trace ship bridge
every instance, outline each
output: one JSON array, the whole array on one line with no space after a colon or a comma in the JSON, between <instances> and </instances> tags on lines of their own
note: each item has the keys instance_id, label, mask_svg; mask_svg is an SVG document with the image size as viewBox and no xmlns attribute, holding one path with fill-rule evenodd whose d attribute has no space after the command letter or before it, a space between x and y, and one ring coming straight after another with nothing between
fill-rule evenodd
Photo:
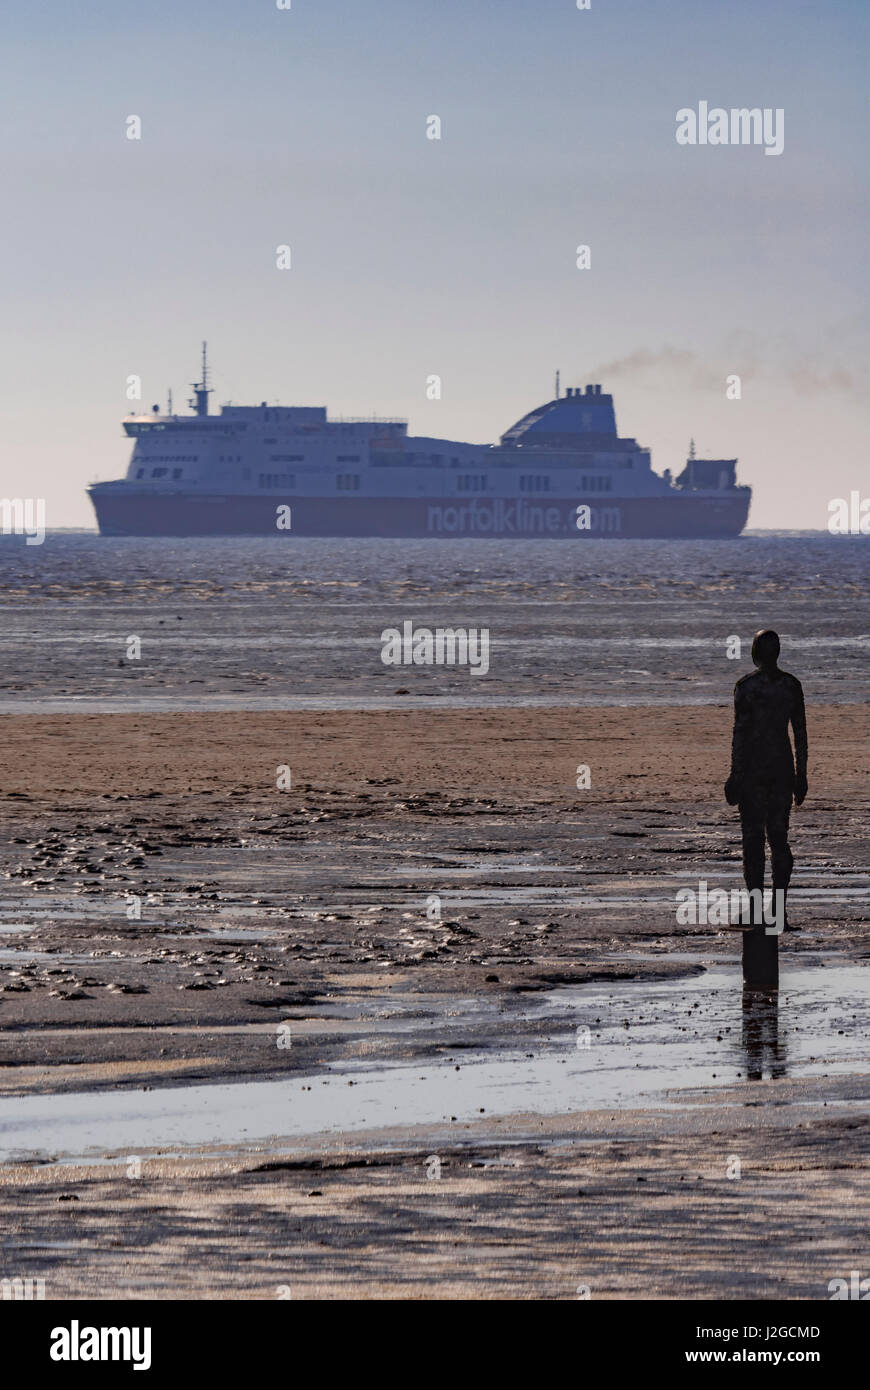
<instances>
[{"instance_id":1,"label":"ship bridge","mask_svg":"<svg viewBox=\"0 0 870 1390\"><path fill-rule=\"evenodd\" d=\"M500 439L501 447L582 448L606 449L634 441L618 441L612 394L602 393L601 385L586 385L585 392L580 388L569 388L564 396L558 397L537 408L517 421Z\"/></svg>"}]
</instances>

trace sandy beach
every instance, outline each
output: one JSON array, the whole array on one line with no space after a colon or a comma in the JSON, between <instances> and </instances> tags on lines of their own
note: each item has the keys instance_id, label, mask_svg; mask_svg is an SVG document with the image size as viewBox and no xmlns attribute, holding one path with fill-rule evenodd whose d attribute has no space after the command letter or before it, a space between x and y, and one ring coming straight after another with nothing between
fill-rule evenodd
<instances>
[{"instance_id":1,"label":"sandy beach","mask_svg":"<svg viewBox=\"0 0 870 1390\"><path fill-rule=\"evenodd\" d=\"M706 708L419 710L379 713L6 715L0 816L7 891L0 959L0 1103L34 1106L33 1135L44 1103L156 1105L153 1145L34 1149L7 1136L0 1191L9 1262L48 1279L48 1297L576 1297L581 1284L601 1298L825 1297L827 1281L860 1262L855 1242L867 1223L870 1069L845 1059L825 1070L827 1035L816 1038L817 1066L803 1066L792 1022L743 1019L741 1046L725 1034L740 991L737 933L676 925L673 894L685 882L739 883L739 825L720 792L728 761L730 710ZM803 930L781 942L783 984L861 965L868 958L866 893L867 707L819 706L810 711L811 796L792 821L797 868L791 911ZM558 1066L591 991L615 1016L592 1025L592 1049L619 1047L618 1029L659 1028L657 1047L682 1028L690 1043L666 1105L624 1085L618 1060L575 1109L551 1079L552 1103L461 1106L468 1059L533 1058ZM161 1097L240 1094L256 1084L349 1085L423 1071L410 1109L367 1131L359 1115L343 1130L338 1093L317 1100L329 1126L306 1134L304 1116L283 1127L280 1107L246 1140L244 1118L229 1142L161 1143ZM437 1083L445 1106L416 1098ZM577 790L578 766L590 768L591 787ZM725 1172L735 1154L743 1165L739 1182ZM656 990L654 1019L643 1003Z\"/></svg>"}]
</instances>

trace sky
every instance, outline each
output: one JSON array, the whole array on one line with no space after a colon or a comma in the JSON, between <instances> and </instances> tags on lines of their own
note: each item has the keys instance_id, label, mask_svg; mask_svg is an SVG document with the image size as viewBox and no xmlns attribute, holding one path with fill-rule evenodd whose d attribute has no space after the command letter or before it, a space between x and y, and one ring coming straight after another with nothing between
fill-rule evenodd
<instances>
[{"instance_id":1,"label":"sky","mask_svg":"<svg viewBox=\"0 0 870 1390\"><path fill-rule=\"evenodd\" d=\"M739 458L738 478L754 487L750 527L825 529L831 498L869 492L867 367L870 326L867 267L869 6L865 0L660 0L592 0L588 11L566 0L295 0L285 11L269 0L54 0L5 10L0 25L4 72L0 93L4 186L0 266L0 495L45 497L48 526L93 526L87 482L123 476L128 462L126 379L141 376L145 410L172 392L183 410L207 338L216 402L326 405L332 414L406 416L411 433L492 443L521 415L551 397L557 368L563 387L597 381L614 393L619 431L651 449L654 468L680 470L692 436L700 454ZM699 105L783 109L784 151L769 157L761 146L678 145L676 112ZM427 377L441 376L442 399L427 400ZM726 399L726 377L740 376L741 399ZM291 247L291 269L277 269L279 245ZM579 244L590 246L590 269L576 268ZM141 118L141 140L127 139L129 116ZM430 116L441 118L441 140L426 138Z\"/></svg>"}]
</instances>

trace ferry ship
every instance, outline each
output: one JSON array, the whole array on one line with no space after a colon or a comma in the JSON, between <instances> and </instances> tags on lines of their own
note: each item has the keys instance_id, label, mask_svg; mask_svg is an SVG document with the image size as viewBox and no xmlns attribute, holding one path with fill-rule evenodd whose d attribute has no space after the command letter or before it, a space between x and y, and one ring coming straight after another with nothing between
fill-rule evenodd
<instances>
[{"instance_id":1,"label":"ferry ship","mask_svg":"<svg viewBox=\"0 0 870 1390\"><path fill-rule=\"evenodd\" d=\"M699 459L693 445L680 475L653 472L649 450L618 434L612 396L595 383L561 392L557 375L555 397L524 415L494 444L482 445L408 434L406 420L387 418L328 418L326 407L222 406L218 415L210 414L207 357L204 343L201 381L194 383L189 415L154 410L125 420L122 427L134 444L125 479L91 484L88 490L103 536L198 536L267 535L340 537L719 538L739 536L748 518L751 489L736 482L736 459Z\"/></svg>"}]
</instances>

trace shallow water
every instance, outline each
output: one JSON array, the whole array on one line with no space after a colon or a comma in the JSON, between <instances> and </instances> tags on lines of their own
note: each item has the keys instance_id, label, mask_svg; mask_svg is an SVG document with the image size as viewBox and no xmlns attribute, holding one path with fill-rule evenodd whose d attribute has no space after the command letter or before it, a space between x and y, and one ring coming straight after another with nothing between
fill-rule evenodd
<instances>
[{"instance_id":1,"label":"shallow water","mask_svg":"<svg viewBox=\"0 0 870 1390\"><path fill-rule=\"evenodd\" d=\"M437 889L443 917L477 907L507 907L556 911L628 907L642 911L674 913L675 893L684 882L697 885L700 875L712 890L739 887L735 865L711 858L705 871L671 870L666 874L622 874L581 865L540 862L538 856L506 854L494 858L472 853L446 865L447 851L437 851L438 863L390 864L395 886L385 884L381 870L371 869L378 908L400 910L418 919L421 929L425 926L428 891L411 893L401 880L421 880ZM297 919L309 919L312 911L287 904L286 862L274 858L274 846L266 845L263 859L250 844L245 851L254 856L258 903L221 891L216 899L201 901L188 892L161 891L158 902L145 901L141 923L143 927L163 926L169 936L185 937L192 929L191 919L203 919L195 929L224 942L269 940ZM117 898L55 891L45 895L9 887L0 910L0 940L27 952L26 935L42 923L77 922L86 914L89 920L117 921ZM824 869L796 869L789 892L790 901L812 908L836 907L870 900L870 870L826 865ZM330 911L359 915L369 912L373 903L362 896L367 872L358 865L321 858L317 860L320 875L331 884ZM172 869L184 880L204 873L207 855L194 863L178 859ZM514 877L533 877L541 874L564 880L554 884L515 884ZM611 834L584 835L584 843L611 842ZM220 856L208 866L212 873L224 867ZM584 877L587 883L565 884L565 877ZM349 877L355 885L353 893L342 886ZM684 838L684 828L672 832ZM656 827L655 836L668 833Z\"/></svg>"},{"instance_id":2,"label":"shallow water","mask_svg":"<svg viewBox=\"0 0 870 1390\"><path fill-rule=\"evenodd\" d=\"M804 678L809 698L827 702L864 701L870 632L866 538L752 533L732 541L587 541L579 545L544 541L331 540L262 538L116 539L54 532L40 548L0 538L0 651L3 710L80 711L202 709L378 709L471 707L728 703L736 677L749 667L748 642L759 626L774 625L783 636L783 665ZM467 668L385 667L381 660L381 631L407 620L423 626L486 627L492 649L488 675L472 676ZM727 660L725 642L734 633L746 642L741 660ZM141 637L141 660L125 660L126 638Z\"/></svg>"},{"instance_id":3,"label":"shallow water","mask_svg":"<svg viewBox=\"0 0 870 1390\"><path fill-rule=\"evenodd\" d=\"M321 1073L293 1073L292 1020L289 1047L276 1051L276 1067L285 1066L288 1075L267 1081L2 1099L0 1103L0 1158L118 1152L289 1140L425 1124L445 1124L519 1114L555 1115L590 1110L669 1106L686 1102L683 1091L701 1089L707 1095L744 1080L853 1074L868 1070L870 1027L870 968L819 962L797 963L784 959L779 994L743 993L738 966L722 964L693 977L674 980L591 983L534 996L521 1006L529 1018L553 1018L552 1033L531 1051L499 1047L450 1055L436 1064L339 1064ZM420 1028L419 1020L372 1018L373 1029L398 1028L437 1037L439 1027L446 1048L460 1036L463 1010L476 1016L489 1009L497 1037L500 1005L489 999L455 1000L448 1019Z\"/></svg>"}]
</instances>

